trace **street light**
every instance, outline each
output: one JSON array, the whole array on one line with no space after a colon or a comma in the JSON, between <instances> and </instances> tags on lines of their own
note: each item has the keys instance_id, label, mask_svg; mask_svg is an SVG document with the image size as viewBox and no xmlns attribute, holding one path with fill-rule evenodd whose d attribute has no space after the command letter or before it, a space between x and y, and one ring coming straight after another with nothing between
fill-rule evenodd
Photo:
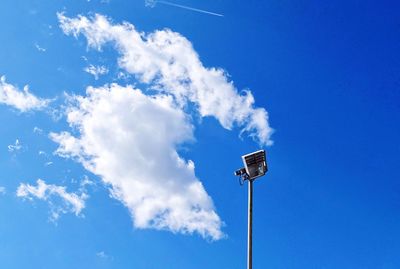
<instances>
[{"instance_id":1,"label":"street light","mask_svg":"<svg viewBox=\"0 0 400 269\"><path fill-rule=\"evenodd\" d=\"M266 157L265 150L260 150L255 152L241 156L244 164L244 168L239 169L235 171L235 175L240 177L241 185L246 179L249 183L248 188L248 227L247 262L247 269L252 269L252 222L253 200L253 181L257 178L265 175L268 170L266 161Z\"/></svg>"}]
</instances>

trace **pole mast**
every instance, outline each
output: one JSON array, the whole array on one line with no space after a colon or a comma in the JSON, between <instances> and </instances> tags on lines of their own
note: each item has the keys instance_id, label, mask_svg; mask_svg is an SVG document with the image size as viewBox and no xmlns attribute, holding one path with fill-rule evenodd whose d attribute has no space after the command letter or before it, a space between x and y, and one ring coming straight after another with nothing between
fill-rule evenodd
<instances>
[{"instance_id":1,"label":"pole mast","mask_svg":"<svg viewBox=\"0 0 400 269\"><path fill-rule=\"evenodd\" d=\"M252 269L252 225L253 205L253 179L249 179L248 182L248 230L248 235L247 254L247 269Z\"/></svg>"}]
</instances>

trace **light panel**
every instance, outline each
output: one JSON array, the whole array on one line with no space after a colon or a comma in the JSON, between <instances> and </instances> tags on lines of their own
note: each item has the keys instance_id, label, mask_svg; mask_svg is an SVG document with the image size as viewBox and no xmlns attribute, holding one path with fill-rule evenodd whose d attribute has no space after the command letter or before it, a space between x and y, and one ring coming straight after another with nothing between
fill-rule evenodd
<instances>
[{"instance_id":1,"label":"light panel","mask_svg":"<svg viewBox=\"0 0 400 269\"><path fill-rule=\"evenodd\" d=\"M249 179L252 179L257 178L264 175L268 170L266 162L266 159L265 150L260 150L249 154L243 155L242 158L246 171L249 177Z\"/></svg>"}]
</instances>

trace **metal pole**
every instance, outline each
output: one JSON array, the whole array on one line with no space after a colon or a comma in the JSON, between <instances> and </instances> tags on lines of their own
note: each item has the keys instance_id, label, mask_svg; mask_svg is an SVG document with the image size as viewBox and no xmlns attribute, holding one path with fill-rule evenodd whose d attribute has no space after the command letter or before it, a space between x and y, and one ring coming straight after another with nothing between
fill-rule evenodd
<instances>
[{"instance_id":1,"label":"metal pole","mask_svg":"<svg viewBox=\"0 0 400 269\"><path fill-rule=\"evenodd\" d=\"M252 224L253 204L253 179L249 179L248 190L248 247L247 252L248 250L247 261L247 269L252 269Z\"/></svg>"}]
</instances>

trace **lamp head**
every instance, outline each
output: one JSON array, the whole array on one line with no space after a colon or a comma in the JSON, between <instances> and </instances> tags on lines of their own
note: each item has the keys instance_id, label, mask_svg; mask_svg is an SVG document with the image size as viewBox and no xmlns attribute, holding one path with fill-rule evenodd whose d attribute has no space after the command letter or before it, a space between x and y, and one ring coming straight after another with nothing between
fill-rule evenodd
<instances>
[{"instance_id":1,"label":"lamp head","mask_svg":"<svg viewBox=\"0 0 400 269\"><path fill-rule=\"evenodd\" d=\"M257 178L261 176L264 176L268 169L266 161L266 157L265 150L260 150L255 152L241 156L245 167L244 168L250 180L253 179Z\"/></svg>"}]
</instances>

